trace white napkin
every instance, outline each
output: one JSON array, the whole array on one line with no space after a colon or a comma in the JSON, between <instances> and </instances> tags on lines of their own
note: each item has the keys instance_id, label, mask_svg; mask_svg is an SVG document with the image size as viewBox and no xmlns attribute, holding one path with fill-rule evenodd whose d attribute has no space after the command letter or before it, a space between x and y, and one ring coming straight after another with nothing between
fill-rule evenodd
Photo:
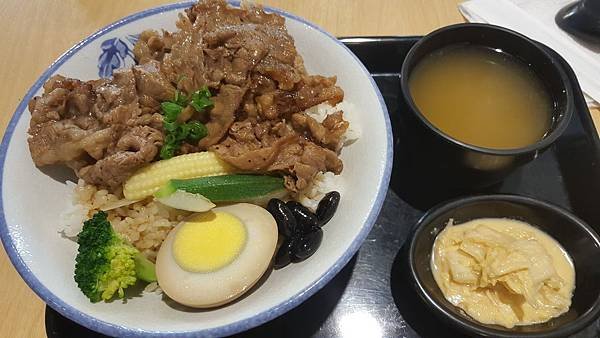
<instances>
[{"instance_id":1,"label":"white napkin","mask_svg":"<svg viewBox=\"0 0 600 338\"><path fill-rule=\"evenodd\" d=\"M467 20L471 22L488 23L505 27L511 29L547 45L561 55L571 66L576 74L589 106L599 105L600 99L600 47L584 43L563 31L556 25L554 17L559 10L574 0L470 0L459 5L459 10Z\"/></svg>"}]
</instances>

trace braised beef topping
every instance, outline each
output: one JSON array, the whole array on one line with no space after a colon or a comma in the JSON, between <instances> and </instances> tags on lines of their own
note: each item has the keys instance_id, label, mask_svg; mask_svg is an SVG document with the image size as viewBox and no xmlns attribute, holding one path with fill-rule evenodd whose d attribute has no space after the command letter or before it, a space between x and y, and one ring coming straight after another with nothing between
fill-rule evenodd
<instances>
[{"instance_id":1,"label":"braised beef topping","mask_svg":"<svg viewBox=\"0 0 600 338\"><path fill-rule=\"evenodd\" d=\"M337 174L342 171L342 163L338 156L342 136L348 127L341 111L330 115L321 123L302 112L320 103L337 104L343 100L344 93L336 84L336 78L307 74L302 59L286 29L284 18L274 13L267 13L258 5L242 4L242 8L233 8L223 0L203 0L179 15L176 32L143 31L133 51L138 65L125 69L116 70L112 78L84 82L55 75L46 82L42 95L32 99L29 104L31 114L29 146L33 160L37 166L62 163L72 167L86 182L116 190L136 170L156 159L164 139L163 120L160 103L173 99L177 92L188 95L206 86L211 90L214 106L201 114L187 106L178 117L180 123L193 120L205 123L209 134L196 144L183 143L178 154L212 149L224 160L241 170L286 174L286 187L295 191L306 188L318 172L331 171Z\"/></svg>"}]
</instances>

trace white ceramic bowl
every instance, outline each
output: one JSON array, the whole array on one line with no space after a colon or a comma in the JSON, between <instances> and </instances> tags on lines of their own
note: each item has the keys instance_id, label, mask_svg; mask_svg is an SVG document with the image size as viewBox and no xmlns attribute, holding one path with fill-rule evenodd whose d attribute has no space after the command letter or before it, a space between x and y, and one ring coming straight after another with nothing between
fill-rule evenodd
<instances>
[{"instance_id":1,"label":"white ceramic bowl","mask_svg":"<svg viewBox=\"0 0 600 338\"><path fill-rule=\"evenodd\" d=\"M26 142L30 115L26 104L35 95L41 95L43 83L54 73L87 80L110 74L113 67L133 64L131 51L136 35L148 28L174 30L177 14L192 4L188 1L147 10L127 17L106 27L90 36L66 52L37 80L18 107L6 130L0 149L0 163L2 167L0 236L11 261L27 284L50 306L68 318L91 329L110 335L124 337L142 337L182 335L213 336L229 335L261 324L297 306L322 287L349 261L366 237L377 217L386 194L392 163L392 133L386 107L379 91L370 75L361 63L345 46L316 26L302 19L276 9L266 8L285 16L288 29L292 36L309 72L314 74L337 75L339 85L345 90L345 101L355 105L355 114L349 118L361 130L361 138L343 151L342 198L337 214L324 229L325 233L321 248L306 261L272 272L264 284L247 297L228 306L209 311L196 311L171 306L155 293L122 301L92 304L78 289L73 279L74 261L77 245L57 234L59 215L68 202L66 184L51 178L33 165Z\"/></svg>"}]
</instances>

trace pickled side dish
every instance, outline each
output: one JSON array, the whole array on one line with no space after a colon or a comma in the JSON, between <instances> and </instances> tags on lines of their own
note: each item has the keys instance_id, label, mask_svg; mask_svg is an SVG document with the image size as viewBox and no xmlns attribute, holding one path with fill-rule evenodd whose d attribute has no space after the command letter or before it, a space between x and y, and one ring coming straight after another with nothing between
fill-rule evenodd
<instances>
[{"instance_id":1,"label":"pickled side dish","mask_svg":"<svg viewBox=\"0 0 600 338\"><path fill-rule=\"evenodd\" d=\"M540 230L524 222L510 219L481 218L458 225L453 225L451 219L444 230L437 236L433 247L431 267L435 281L448 301L464 310L467 314L477 321L486 324L495 324L510 328L519 325L527 325L545 322L568 311L575 286L575 271L572 261L567 253L556 240Z\"/></svg>"}]
</instances>

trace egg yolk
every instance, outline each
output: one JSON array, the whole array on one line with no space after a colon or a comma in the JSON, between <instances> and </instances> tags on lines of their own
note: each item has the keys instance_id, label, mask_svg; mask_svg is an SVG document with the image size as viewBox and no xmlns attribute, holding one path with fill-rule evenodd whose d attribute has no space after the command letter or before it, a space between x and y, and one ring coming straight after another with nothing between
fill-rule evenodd
<instances>
[{"instance_id":1,"label":"egg yolk","mask_svg":"<svg viewBox=\"0 0 600 338\"><path fill-rule=\"evenodd\" d=\"M181 268L190 272L208 272L217 270L229 264L236 258L243 248L246 242L247 235L245 226L238 218L228 213L222 212L207 212L198 215L182 224L175 235L173 246L173 255L177 263Z\"/></svg>"}]
</instances>

